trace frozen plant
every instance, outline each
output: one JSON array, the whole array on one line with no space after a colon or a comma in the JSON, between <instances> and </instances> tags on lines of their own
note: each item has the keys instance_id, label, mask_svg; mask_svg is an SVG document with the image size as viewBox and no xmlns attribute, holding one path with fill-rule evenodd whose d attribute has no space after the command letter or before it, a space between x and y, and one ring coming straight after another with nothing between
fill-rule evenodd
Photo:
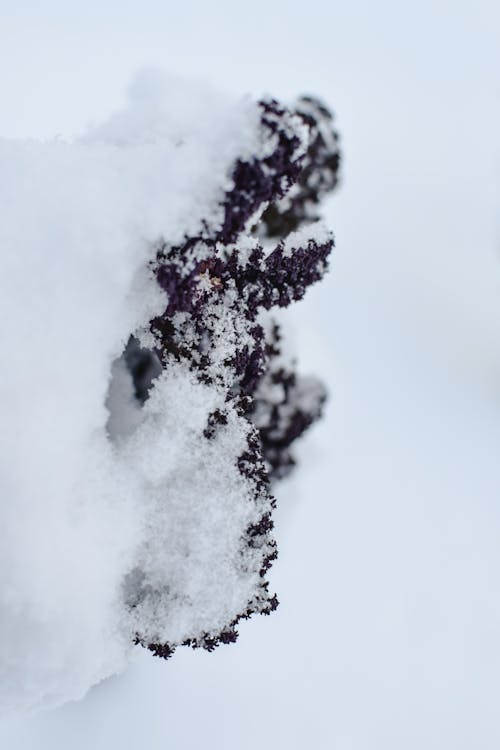
<instances>
[{"instance_id":1,"label":"frozen plant","mask_svg":"<svg viewBox=\"0 0 500 750\"><path fill-rule=\"evenodd\" d=\"M157 527L168 526L158 537L158 548L146 540L141 561L127 579L127 599L139 642L160 656L169 656L177 645L185 644L212 650L218 643L235 641L237 621L256 612L268 614L278 605L276 595L270 594L266 573L276 555L272 516L275 501L271 493L271 481L286 475L294 463L289 447L320 414L326 394L319 380L298 376L293 365L282 356L280 328L268 312L302 298L308 286L322 278L334 242L331 233L318 219L320 199L336 185L340 157L330 112L317 99L302 97L288 110L274 100L261 100L257 148L250 158L237 159L232 171L232 183L222 199L223 214L204 218L197 231L178 244L160 242L152 266L159 286L167 293L165 312L151 320L152 347L143 349L135 337L130 339L123 359L133 379L135 397L144 406L153 388L161 392L166 382L187 377L206 394L203 430L194 431L188 453L174 471L198 478L197 485L181 485L177 500L166 499L168 509L154 508ZM170 525L187 503L192 507L189 524ZM169 413L169 391L163 397L155 394L156 409ZM185 412L191 411L190 394L186 394ZM186 428L186 418L181 405L179 417Z\"/></svg>"}]
</instances>

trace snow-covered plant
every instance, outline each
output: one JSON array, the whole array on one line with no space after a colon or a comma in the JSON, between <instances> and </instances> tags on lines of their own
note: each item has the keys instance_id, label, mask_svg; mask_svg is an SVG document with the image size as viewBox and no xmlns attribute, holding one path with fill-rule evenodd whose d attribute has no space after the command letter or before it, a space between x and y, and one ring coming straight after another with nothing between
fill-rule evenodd
<instances>
[{"instance_id":1,"label":"snow-covered plant","mask_svg":"<svg viewBox=\"0 0 500 750\"><path fill-rule=\"evenodd\" d=\"M295 464L289 446L319 415L326 394L318 380L299 376L282 351L281 331L271 312L302 298L308 286L323 277L333 244L332 234L319 220L319 201L336 185L339 155L330 112L316 100L305 96L287 108L273 100L234 100L198 86L148 73L135 82L129 106L76 143L0 143L0 190L6 211L0 234L4 260L5 344L11 358L4 396L3 513L5 540L0 559L1 701L4 710L53 704L81 694L94 682L118 669L133 643L141 643L159 656L169 656L180 643L209 649L236 639L236 622L257 612L269 613L278 605L265 576L277 552L272 534L273 484Z\"/></svg>"},{"instance_id":2,"label":"snow-covered plant","mask_svg":"<svg viewBox=\"0 0 500 750\"><path fill-rule=\"evenodd\" d=\"M223 218L205 217L197 233L175 246L162 241L152 265L158 283L168 296L165 311L150 323L155 348L142 351L132 339L125 354L137 397L144 405L153 387L161 394L166 383L188 377L204 393L206 424L194 431L192 448L175 470L198 478L197 486L180 487L176 498L162 498L168 509L155 509L156 524L169 525L159 537L160 550L147 539L141 563L127 580L127 601L133 613L138 640L159 655L168 656L179 643L213 649L218 643L236 640L235 623L257 611L267 614L277 606L277 597L269 593L266 573L276 555L271 515L275 503L268 480L284 475L293 463L288 447L319 415L325 392L316 380L300 378L280 360L279 327L264 314L301 298L309 285L322 277L333 242L331 233L317 220L316 209L322 195L336 184L338 161L337 141L327 109L311 98L302 98L289 111L272 99L259 102L260 121L258 147L251 158L237 160L232 172L232 185L222 198ZM169 412L169 390L162 396L155 393L156 419ZM192 506L189 521L173 527L186 504ZM181 422L185 430L187 413Z\"/></svg>"}]
</instances>

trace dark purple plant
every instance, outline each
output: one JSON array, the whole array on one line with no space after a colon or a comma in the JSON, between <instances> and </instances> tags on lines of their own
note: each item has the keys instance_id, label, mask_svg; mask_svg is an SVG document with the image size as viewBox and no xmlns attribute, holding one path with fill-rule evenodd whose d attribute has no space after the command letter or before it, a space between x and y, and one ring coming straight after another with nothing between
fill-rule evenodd
<instances>
[{"instance_id":1,"label":"dark purple plant","mask_svg":"<svg viewBox=\"0 0 500 750\"><path fill-rule=\"evenodd\" d=\"M237 638L236 623L255 612L268 613L277 607L276 595L269 595L266 573L276 555L276 545L270 534L273 527L271 512L275 505L270 483L286 475L295 462L289 447L319 417L326 393L318 380L298 376L293 366L282 358L280 327L265 314L274 307L285 307L302 298L308 286L322 278L334 243L331 233L317 223L320 199L337 185L339 152L331 114L324 105L310 97L301 97L290 111L273 100L261 101L260 151L250 160L236 160L232 176L232 186L222 198L219 218L204 221L197 236L187 236L181 245L159 245L154 270L158 283L167 294L168 303L163 314L150 322L156 345L153 352L141 348L132 337L124 354L139 402L145 402L154 377L174 362L184 361L199 381L222 390L227 406L210 413L203 437L210 441L227 422L229 408L236 409L239 418L254 425L248 434L247 446L236 462L240 473L252 484L254 496L265 509L258 523L249 527L241 543L259 550L261 563L259 593L238 616L216 635L202 633L184 643L211 650L220 643L232 642ZM137 640L159 656L170 657L177 643L148 643L138 632Z\"/></svg>"}]
</instances>

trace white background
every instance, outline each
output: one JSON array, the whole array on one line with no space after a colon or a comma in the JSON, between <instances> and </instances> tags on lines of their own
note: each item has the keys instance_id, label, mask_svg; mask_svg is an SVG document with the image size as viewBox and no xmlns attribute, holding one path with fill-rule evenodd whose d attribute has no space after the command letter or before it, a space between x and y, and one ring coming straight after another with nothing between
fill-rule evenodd
<instances>
[{"instance_id":1,"label":"white background","mask_svg":"<svg viewBox=\"0 0 500 750\"><path fill-rule=\"evenodd\" d=\"M327 209L337 244L331 275L293 312L304 369L322 373L332 392L326 419L301 446L301 469L279 489L278 539L281 553L271 579L282 603L277 614L242 625L239 643L210 654L181 650L166 664L138 650L129 671L93 689L84 701L49 713L0 723L0 745L4 750L170 748L253 748L498 750L500 743L500 473L497 467L500 430L500 7L494 2L271 2L106 2L0 2L0 136L45 138L73 136L120 105L129 80L138 67L151 63L174 73L203 77L222 88L288 98L305 91L320 94L337 112L344 153L343 185Z\"/></svg>"}]
</instances>

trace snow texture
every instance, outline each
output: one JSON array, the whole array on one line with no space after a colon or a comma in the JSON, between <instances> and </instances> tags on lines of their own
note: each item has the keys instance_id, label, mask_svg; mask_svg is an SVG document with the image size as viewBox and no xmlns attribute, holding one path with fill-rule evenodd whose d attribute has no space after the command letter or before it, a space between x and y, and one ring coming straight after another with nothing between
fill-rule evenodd
<instances>
[{"instance_id":1,"label":"snow texture","mask_svg":"<svg viewBox=\"0 0 500 750\"><path fill-rule=\"evenodd\" d=\"M269 520L273 502L248 404L248 356L264 352L260 324L252 322L263 308L287 304L323 273L333 240L321 225L266 252L248 232L273 199L283 197L303 166L311 128L304 119L276 106L218 94L205 87L149 72L139 76L131 87L127 107L73 143L0 140L1 337L7 357L1 384L2 422L0 459L2 482L0 570L0 710L3 716L80 698L90 686L123 668L135 640L166 656L181 642L211 647L214 639L235 639L224 628L252 611L268 611L276 605L262 577L274 553ZM141 357L141 347L147 347L151 376L142 387L131 361ZM211 360L202 378L193 363L207 336L212 337ZM211 309L211 324L202 332L195 311ZM187 307L176 295L184 282L195 295ZM253 194L247 190L249 169L253 177L266 176ZM301 270L291 283L285 279L293 264ZM262 361L253 375L252 388L263 375ZM188 357L172 349L174 343L191 351ZM282 158L279 167L273 161L277 148ZM168 340L166 323L176 330ZM241 299L252 314L245 318ZM262 139L263 126L271 137Z\"/></svg>"},{"instance_id":2,"label":"snow texture","mask_svg":"<svg viewBox=\"0 0 500 750\"><path fill-rule=\"evenodd\" d=\"M137 468L127 463L132 444L118 452L107 438L105 401L113 359L119 356L129 335L162 309L164 295L146 270L152 251L152 241L164 235L176 240L216 209L213 202L227 182L229 169L236 156L252 151L257 110L250 102L233 100L178 82L143 74L131 88L128 108L76 143L0 141L0 194L3 208L0 235L2 249L1 338L9 359L2 378L2 480L3 484L0 607L0 701L3 712L46 705L81 696L94 683L121 668L131 639L120 611L120 586L142 533L144 489L140 469L147 471L148 456L143 455ZM188 431L200 427L202 389L191 388ZM170 440L163 459L166 476L174 458L173 451L190 449L187 430L185 446ZM161 385L171 392L173 405L183 396L172 379ZM141 435L146 441L155 415L153 401ZM162 476L150 476L154 488ZM152 491L148 503L159 502Z\"/></svg>"}]
</instances>

